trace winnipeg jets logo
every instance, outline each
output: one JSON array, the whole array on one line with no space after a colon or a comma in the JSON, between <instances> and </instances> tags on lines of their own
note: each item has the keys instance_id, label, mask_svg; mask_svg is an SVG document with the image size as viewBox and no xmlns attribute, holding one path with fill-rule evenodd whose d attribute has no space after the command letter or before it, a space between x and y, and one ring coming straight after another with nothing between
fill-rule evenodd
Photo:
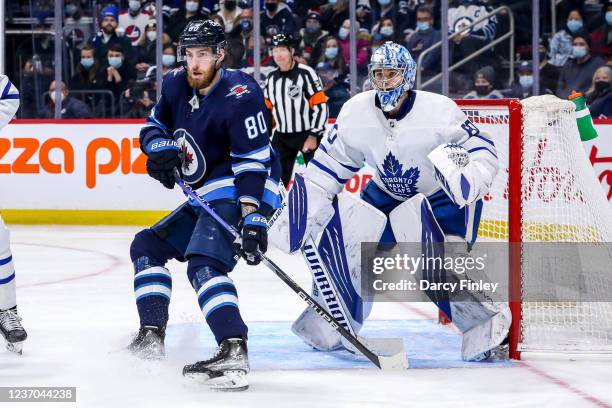
<instances>
[{"instance_id":1,"label":"winnipeg jets logo","mask_svg":"<svg viewBox=\"0 0 612 408\"><path fill-rule=\"evenodd\" d=\"M138 26L134 25L128 25L130 26L126 27L124 35L131 41L134 46L137 43L140 38L142 33L140 28Z\"/></svg>"},{"instance_id":2,"label":"winnipeg jets logo","mask_svg":"<svg viewBox=\"0 0 612 408\"><path fill-rule=\"evenodd\" d=\"M226 95L226 97L235 96L237 99L241 97L246 94L250 93L246 85L239 84L230 88L230 92Z\"/></svg>"},{"instance_id":3,"label":"winnipeg jets logo","mask_svg":"<svg viewBox=\"0 0 612 408\"><path fill-rule=\"evenodd\" d=\"M182 162L181 171L185 181L190 184L196 183L202 179L206 171L206 160L200 148L192 136L184 129L177 129L174 133L175 140L179 146L181 159Z\"/></svg>"},{"instance_id":4,"label":"winnipeg jets logo","mask_svg":"<svg viewBox=\"0 0 612 408\"><path fill-rule=\"evenodd\" d=\"M417 184L420 173L418 167L412 167L403 172L403 166L390 151L383 161L382 169L377 168L380 179L390 192L400 197L407 198L411 197L418 192Z\"/></svg>"}]
</instances>

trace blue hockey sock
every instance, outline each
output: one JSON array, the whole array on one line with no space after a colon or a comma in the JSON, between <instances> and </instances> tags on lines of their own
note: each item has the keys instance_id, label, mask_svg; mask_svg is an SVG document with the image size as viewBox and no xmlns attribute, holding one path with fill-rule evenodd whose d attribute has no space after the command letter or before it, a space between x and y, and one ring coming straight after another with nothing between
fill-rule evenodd
<instances>
[{"instance_id":1,"label":"blue hockey sock","mask_svg":"<svg viewBox=\"0 0 612 408\"><path fill-rule=\"evenodd\" d=\"M211 330L215 336L217 343L220 343L224 338L239 337L247 338L248 329L241 317L238 305L237 292L232 280L225 274L219 272L209 266L202 266L195 268L188 268L188 276L192 285L198 296L198 302L201 309Z\"/></svg>"},{"instance_id":2,"label":"blue hockey sock","mask_svg":"<svg viewBox=\"0 0 612 408\"><path fill-rule=\"evenodd\" d=\"M143 256L136 259L133 263L135 272L134 281L134 288L137 307L140 319L141 326L148 326L165 327L168 320L168 309L171 295L172 281L170 273L164 266L146 256Z\"/></svg>"}]
</instances>

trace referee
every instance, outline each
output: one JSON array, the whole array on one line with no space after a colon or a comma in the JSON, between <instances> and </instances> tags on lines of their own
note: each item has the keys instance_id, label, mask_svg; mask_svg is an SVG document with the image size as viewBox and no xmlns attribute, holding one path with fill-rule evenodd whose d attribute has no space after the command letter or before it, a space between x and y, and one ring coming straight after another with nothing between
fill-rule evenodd
<instances>
[{"instance_id":1,"label":"referee","mask_svg":"<svg viewBox=\"0 0 612 408\"><path fill-rule=\"evenodd\" d=\"M286 34L276 34L272 40L273 49L272 54L278 68L272 71L267 77L264 91L265 103L272 113L274 124L274 129L272 143L279 155L282 169L281 178L286 187L291 179L294 165L298 152L302 151L306 164L311 159L323 135L328 117L327 98L322 89L321 81L313 68L295 61L294 56L295 52L291 37Z\"/></svg>"}]
</instances>

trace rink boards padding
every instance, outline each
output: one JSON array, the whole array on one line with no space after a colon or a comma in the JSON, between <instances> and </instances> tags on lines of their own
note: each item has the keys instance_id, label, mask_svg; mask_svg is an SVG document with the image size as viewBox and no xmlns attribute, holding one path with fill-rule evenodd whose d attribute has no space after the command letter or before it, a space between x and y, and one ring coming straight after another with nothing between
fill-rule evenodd
<instances>
[{"instance_id":1,"label":"rink boards padding","mask_svg":"<svg viewBox=\"0 0 612 408\"><path fill-rule=\"evenodd\" d=\"M333 369L376 369L365 357L351 354L345 351L321 352L311 349L290 331L291 322L249 322L249 357L252 370L310 370ZM461 336L445 327L428 320L389 320L385 321L368 321L361 334L368 337L400 337L404 338L408 355L410 369L474 368L514 366L516 362L506 361L498 361L474 363L461 361ZM215 344L214 337L206 325L197 323L185 323L168 325L166 340L166 352L168 360L182 359L186 362L204 358L214 351Z\"/></svg>"}]
</instances>

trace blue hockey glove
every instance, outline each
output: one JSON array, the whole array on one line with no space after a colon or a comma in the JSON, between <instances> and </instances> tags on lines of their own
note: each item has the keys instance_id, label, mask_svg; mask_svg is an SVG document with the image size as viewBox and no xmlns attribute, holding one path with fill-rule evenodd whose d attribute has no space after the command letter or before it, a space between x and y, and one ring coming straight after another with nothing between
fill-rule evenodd
<instances>
[{"instance_id":1,"label":"blue hockey glove","mask_svg":"<svg viewBox=\"0 0 612 408\"><path fill-rule=\"evenodd\" d=\"M147 143L143 150L147 156L147 160L146 164L147 172L151 177L161 182L167 189L173 189L175 182L174 172L176 168L181 169L181 162L179 154L179 148L177 142L172 139L163 137L156 137Z\"/></svg>"},{"instance_id":2,"label":"blue hockey glove","mask_svg":"<svg viewBox=\"0 0 612 408\"><path fill-rule=\"evenodd\" d=\"M258 265L261 261L260 254L266 252L268 247L267 230L267 219L256 211L245 216L241 222L242 229L241 231L242 245L240 249L241 256L246 260L248 265Z\"/></svg>"}]
</instances>

